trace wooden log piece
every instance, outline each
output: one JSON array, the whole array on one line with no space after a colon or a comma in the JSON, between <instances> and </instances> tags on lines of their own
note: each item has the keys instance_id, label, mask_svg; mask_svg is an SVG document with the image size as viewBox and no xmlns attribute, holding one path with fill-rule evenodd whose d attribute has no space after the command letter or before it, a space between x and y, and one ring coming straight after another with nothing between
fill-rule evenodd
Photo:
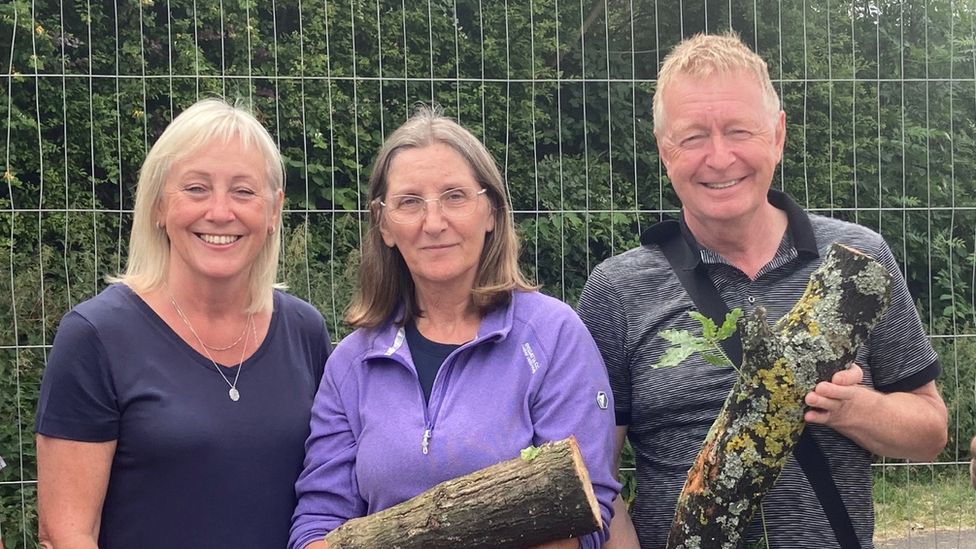
<instances>
[{"instance_id":1,"label":"wooden log piece","mask_svg":"<svg viewBox=\"0 0 976 549\"><path fill-rule=\"evenodd\" d=\"M409 549L432 548L524 548L550 541L589 534L602 527L600 509L575 438L571 437L523 451L523 455L439 484L409 500L371 515L350 520L325 536L330 549L389 548Z\"/></svg>"},{"instance_id":2,"label":"wooden log piece","mask_svg":"<svg viewBox=\"0 0 976 549\"><path fill-rule=\"evenodd\" d=\"M883 315L889 303L890 276L885 267L858 251L834 244L820 266L812 273L805 293L795 306L770 329L764 308L758 307L750 317L738 321L743 343L743 360L736 383L704 441L679 498L667 545L674 549L730 549L744 547L745 533L765 495L774 484L804 429L804 397L818 382L828 380L853 361L857 349Z\"/></svg>"}]
</instances>

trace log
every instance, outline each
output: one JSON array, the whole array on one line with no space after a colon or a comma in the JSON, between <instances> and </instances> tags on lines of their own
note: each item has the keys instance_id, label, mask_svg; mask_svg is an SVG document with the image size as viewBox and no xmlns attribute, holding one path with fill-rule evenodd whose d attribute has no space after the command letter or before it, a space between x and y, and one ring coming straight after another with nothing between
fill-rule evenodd
<instances>
[{"instance_id":1,"label":"log","mask_svg":"<svg viewBox=\"0 0 976 549\"><path fill-rule=\"evenodd\" d=\"M890 300L890 275L884 266L856 250L835 244L811 277L804 294L794 307L771 328L767 325L765 309L758 307L750 317L739 321L738 327L742 335L743 359L738 378L705 440L679 497L667 545L672 549L741 548L745 543L745 534L764 496L773 486L804 429L804 397L821 381L829 380L853 361L858 347L868 336L887 308Z\"/></svg>"},{"instance_id":2,"label":"log","mask_svg":"<svg viewBox=\"0 0 976 549\"><path fill-rule=\"evenodd\" d=\"M522 451L524 455L439 484L407 501L368 516L352 519L325 536L329 549L386 548L524 548L550 541L589 534L602 527L601 512L575 437L565 439Z\"/></svg>"}]
</instances>

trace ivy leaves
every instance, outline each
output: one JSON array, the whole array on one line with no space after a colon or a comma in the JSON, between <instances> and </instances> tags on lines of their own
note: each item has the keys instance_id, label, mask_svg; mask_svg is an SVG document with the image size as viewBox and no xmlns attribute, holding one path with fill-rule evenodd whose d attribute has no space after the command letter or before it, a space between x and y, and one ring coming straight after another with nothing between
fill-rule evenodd
<instances>
[{"instance_id":1,"label":"ivy leaves","mask_svg":"<svg viewBox=\"0 0 976 549\"><path fill-rule=\"evenodd\" d=\"M715 322L697 311L689 311L689 315L701 325L702 335L696 335L688 330L663 330L658 335L667 340L671 345L661 357L658 363L651 366L655 368L663 368L677 366L694 354L699 352L705 360L715 366L727 366L737 370L734 364L724 352L720 343L734 334L737 328L737 322L744 312L739 308L735 308L727 313L721 326L717 326Z\"/></svg>"}]
</instances>

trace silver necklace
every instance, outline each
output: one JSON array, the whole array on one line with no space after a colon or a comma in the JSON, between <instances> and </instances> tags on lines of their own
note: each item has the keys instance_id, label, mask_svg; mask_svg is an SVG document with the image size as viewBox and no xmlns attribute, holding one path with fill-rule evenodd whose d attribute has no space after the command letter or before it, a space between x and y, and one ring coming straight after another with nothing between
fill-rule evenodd
<instances>
[{"instance_id":1,"label":"silver necklace","mask_svg":"<svg viewBox=\"0 0 976 549\"><path fill-rule=\"evenodd\" d=\"M247 339L245 338L240 359L233 383L225 376L221 368L216 362L210 353L209 348L202 340L193 327L188 318L179 306L174 297L170 293L169 297L172 304L178 315L194 337L201 346L220 376L222 377L229 387L228 395L232 401L237 402L240 398L240 393L236 387L242 368L247 346ZM249 313L245 325L245 333L248 325L250 324L256 340L256 330L253 323L253 313Z\"/></svg>"}]
</instances>

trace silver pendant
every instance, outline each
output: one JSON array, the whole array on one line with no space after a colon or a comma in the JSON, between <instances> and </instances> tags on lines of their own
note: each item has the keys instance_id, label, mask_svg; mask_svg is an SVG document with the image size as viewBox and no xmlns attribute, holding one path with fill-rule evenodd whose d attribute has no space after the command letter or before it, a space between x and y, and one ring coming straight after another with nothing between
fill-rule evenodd
<instances>
[{"instance_id":1,"label":"silver pendant","mask_svg":"<svg viewBox=\"0 0 976 549\"><path fill-rule=\"evenodd\" d=\"M240 398L240 394L239 392L235 387L231 387L228 392L229 396L232 401L237 402Z\"/></svg>"}]
</instances>

